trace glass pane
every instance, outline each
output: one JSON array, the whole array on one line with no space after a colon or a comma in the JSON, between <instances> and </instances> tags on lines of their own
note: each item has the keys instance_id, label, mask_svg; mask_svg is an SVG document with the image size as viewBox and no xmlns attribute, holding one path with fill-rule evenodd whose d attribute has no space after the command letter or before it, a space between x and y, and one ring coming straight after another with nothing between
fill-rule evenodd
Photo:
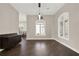
<instances>
[{"instance_id":1,"label":"glass pane","mask_svg":"<svg viewBox=\"0 0 79 59\"><path fill-rule=\"evenodd\" d=\"M41 26L41 35L45 35L45 28L44 24L42 25Z\"/></svg>"},{"instance_id":2,"label":"glass pane","mask_svg":"<svg viewBox=\"0 0 79 59\"><path fill-rule=\"evenodd\" d=\"M63 36L63 21L61 21L60 24L60 35Z\"/></svg>"},{"instance_id":3,"label":"glass pane","mask_svg":"<svg viewBox=\"0 0 79 59\"><path fill-rule=\"evenodd\" d=\"M36 34L39 35L40 33L40 25L36 25Z\"/></svg>"}]
</instances>

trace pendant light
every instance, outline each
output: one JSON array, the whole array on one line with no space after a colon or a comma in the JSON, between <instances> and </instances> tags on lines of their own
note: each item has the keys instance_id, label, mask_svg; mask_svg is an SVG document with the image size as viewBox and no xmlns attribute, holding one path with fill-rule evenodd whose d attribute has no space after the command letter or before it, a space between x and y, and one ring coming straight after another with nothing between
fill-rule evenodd
<instances>
[{"instance_id":1,"label":"pendant light","mask_svg":"<svg viewBox=\"0 0 79 59\"><path fill-rule=\"evenodd\" d=\"M40 12L41 4L41 3L38 3L39 11L39 12L38 16L39 20L43 19L43 15L42 17Z\"/></svg>"}]
</instances>

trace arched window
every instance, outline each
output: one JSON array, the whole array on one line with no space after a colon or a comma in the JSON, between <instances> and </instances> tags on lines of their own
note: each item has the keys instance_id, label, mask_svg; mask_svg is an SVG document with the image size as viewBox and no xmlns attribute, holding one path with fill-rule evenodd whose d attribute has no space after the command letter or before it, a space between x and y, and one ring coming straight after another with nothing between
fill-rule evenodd
<instances>
[{"instance_id":1,"label":"arched window","mask_svg":"<svg viewBox=\"0 0 79 59\"><path fill-rule=\"evenodd\" d=\"M58 18L58 37L59 37L63 39L69 40L69 13L67 12L65 12L61 14Z\"/></svg>"},{"instance_id":2,"label":"arched window","mask_svg":"<svg viewBox=\"0 0 79 59\"><path fill-rule=\"evenodd\" d=\"M46 35L45 30L45 24L46 24L44 20L37 20L36 23L36 35L42 36Z\"/></svg>"}]
</instances>

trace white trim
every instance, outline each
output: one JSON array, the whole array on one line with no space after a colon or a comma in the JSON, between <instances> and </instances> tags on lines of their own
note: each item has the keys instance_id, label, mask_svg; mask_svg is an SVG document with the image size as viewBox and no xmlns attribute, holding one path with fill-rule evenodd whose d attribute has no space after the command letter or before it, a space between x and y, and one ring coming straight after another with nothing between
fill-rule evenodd
<instances>
[{"instance_id":1,"label":"white trim","mask_svg":"<svg viewBox=\"0 0 79 59\"><path fill-rule=\"evenodd\" d=\"M79 53L79 51L72 47L58 40L55 40L58 42L69 48L77 53Z\"/></svg>"},{"instance_id":2,"label":"white trim","mask_svg":"<svg viewBox=\"0 0 79 59\"><path fill-rule=\"evenodd\" d=\"M54 38L26 38L26 40L54 40Z\"/></svg>"}]
</instances>

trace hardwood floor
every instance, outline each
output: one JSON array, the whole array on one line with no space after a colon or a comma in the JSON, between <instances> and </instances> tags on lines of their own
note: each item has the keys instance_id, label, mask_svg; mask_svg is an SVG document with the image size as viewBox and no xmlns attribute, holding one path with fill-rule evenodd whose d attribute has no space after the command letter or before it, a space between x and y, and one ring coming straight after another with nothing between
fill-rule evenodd
<instances>
[{"instance_id":1,"label":"hardwood floor","mask_svg":"<svg viewBox=\"0 0 79 59\"><path fill-rule=\"evenodd\" d=\"M0 53L2 56L79 56L79 54L75 52L61 44L54 40L28 40L28 41L24 39L22 39L22 42L15 47L9 50L6 50Z\"/></svg>"}]
</instances>

